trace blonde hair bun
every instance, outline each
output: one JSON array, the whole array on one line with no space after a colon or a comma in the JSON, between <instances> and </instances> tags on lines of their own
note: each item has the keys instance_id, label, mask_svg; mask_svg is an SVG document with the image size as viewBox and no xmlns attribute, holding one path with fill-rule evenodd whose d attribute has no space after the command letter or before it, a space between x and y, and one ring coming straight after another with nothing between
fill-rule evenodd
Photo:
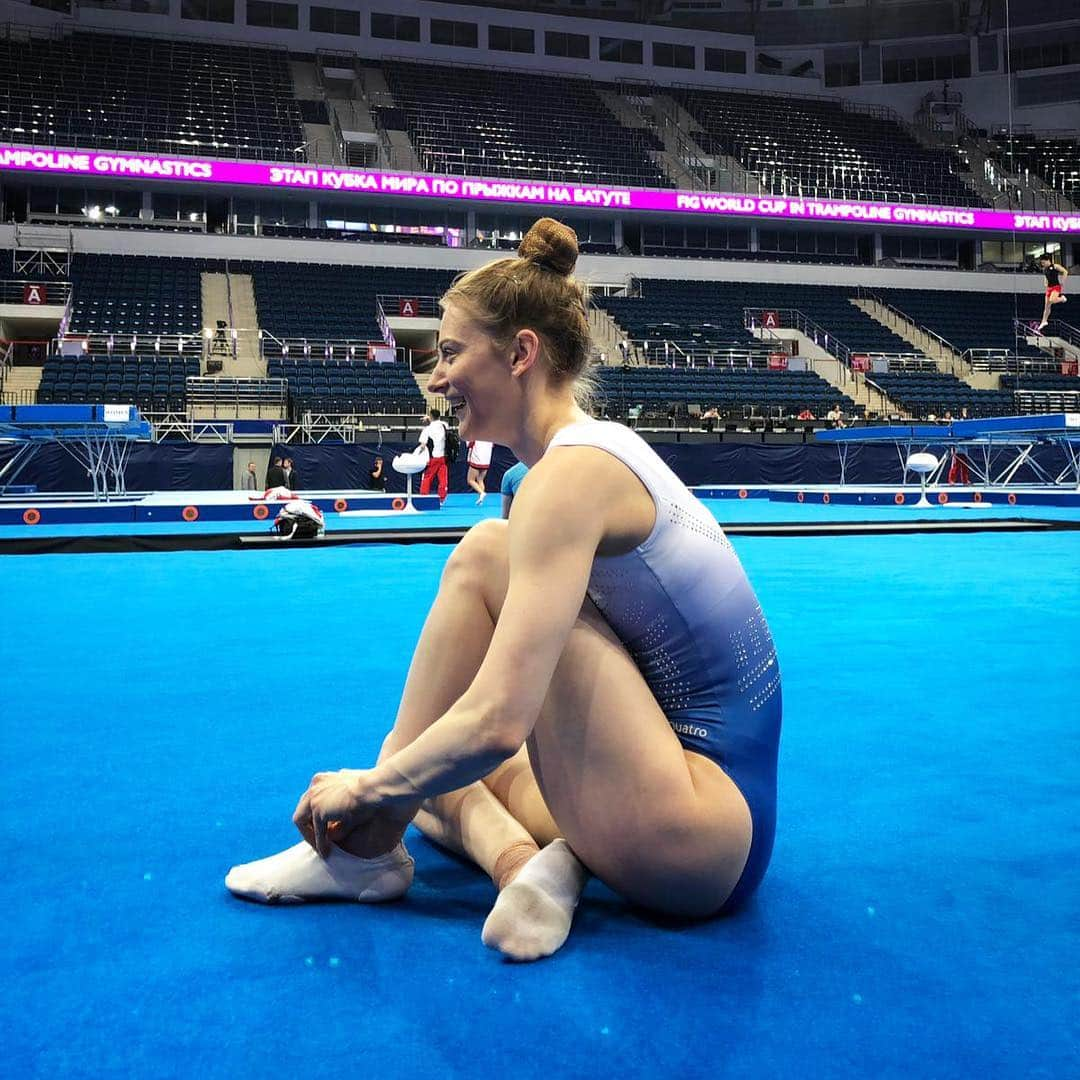
<instances>
[{"instance_id":1,"label":"blonde hair bun","mask_svg":"<svg viewBox=\"0 0 1080 1080\"><path fill-rule=\"evenodd\" d=\"M566 225L550 218L542 218L535 222L523 238L518 248L518 255L531 263L564 276L570 276L574 271L579 253L578 241L575 232Z\"/></svg>"}]
</instances>

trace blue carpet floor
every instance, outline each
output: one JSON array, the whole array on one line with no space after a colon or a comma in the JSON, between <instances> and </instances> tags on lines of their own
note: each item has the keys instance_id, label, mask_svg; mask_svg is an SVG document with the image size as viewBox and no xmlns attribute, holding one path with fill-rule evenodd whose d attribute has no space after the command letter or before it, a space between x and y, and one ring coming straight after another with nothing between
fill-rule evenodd
<instances>
[{"instance_id":1,"label":"blue carpet floor","mask_svg":"<svg viewBox=\"0 0 1080 1080\"><path fill-rule=\"evenodd\" d=\"M450 549L435 547L21 557L0 561L6 644L0 697L2 746L0 1073L21 1078L530 1077L1062 1077L1074 1074L1079 1050L1080 738L1077 731L1080 535L1056 534L748 539L736 542L774 629L785 680L779 829L772 867L756 900L738 916L695 926L657 925L593 882L564 952L538 965L505 965L478 940L494 892L484 876L413 836L418 882L402 904L268 909L231 900L221 884L227 867L294 843L290 812L314 770L369 764L392 717L410 651Z\"/></svg>"}]
</instances>

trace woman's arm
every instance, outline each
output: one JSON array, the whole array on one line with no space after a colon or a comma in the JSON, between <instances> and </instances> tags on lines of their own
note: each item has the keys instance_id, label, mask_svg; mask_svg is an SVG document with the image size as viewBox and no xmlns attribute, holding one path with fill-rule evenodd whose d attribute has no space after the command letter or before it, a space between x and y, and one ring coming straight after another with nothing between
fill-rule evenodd
<instances>
[{"instance_id":1,"label":"woman's arm","mask_svg":"<svg viewBox=\"0 0 1080 1080\"><path fill-rule=\"evenodd\" d=\"M415 740L380 763L367 775L374 801L382 805L410 802L460 788L485 775L520 748L535 724L557 664L583 604L592 564L616 498L608 485L597 483L596 468L623 468L613 459L599 463L592 448L563 448L531 472L519 490L509 531L509 586L489 649L470 687L448 711Z\"/></svg>"}]
</instances>

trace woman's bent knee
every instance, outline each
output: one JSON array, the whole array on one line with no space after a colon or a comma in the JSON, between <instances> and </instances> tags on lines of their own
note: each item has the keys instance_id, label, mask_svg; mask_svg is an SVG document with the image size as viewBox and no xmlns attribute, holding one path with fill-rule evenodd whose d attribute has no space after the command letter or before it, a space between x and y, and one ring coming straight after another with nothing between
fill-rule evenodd
<instances>
[{"instance_id":1,"label":"woman's bent knee","mask_svg":"<svg viewBox=\"0 0 1080 1080\"><path fill-rule=\"evenodd\" d=\"M505 599L509 575L507 522L499 519L488 519L472 527L454 549L444 568L440 584L440 590L454 589L482 598L492 620L497 620Z\"/></svg>"},{"instance_id":2,"label":"woman's bent knee","mask_svg":"<svg viewBox=\"0 0 1080 1080\"><path fill-rule=\"evenodd\" d=\"M488 519L470 528L463 538L455 547L443 570L441 585L462 584L471 588L479 588L494 577L498 579L507 573L508 565L507 522L497 519Z\"/></svg>"},{"instance_id":3,"label":"woman's bent knee","mask_svg":"<svg viewBox=\"0 0 1080 1080\"><path fill-rule=\"evenodd\" d=\"M444 577L462 571L482 573L490 569L493 564L504 564L507 559L507 522L500 519L487 519L471 527L452 552L444 570Z\"/></svg>"}]
</instances>

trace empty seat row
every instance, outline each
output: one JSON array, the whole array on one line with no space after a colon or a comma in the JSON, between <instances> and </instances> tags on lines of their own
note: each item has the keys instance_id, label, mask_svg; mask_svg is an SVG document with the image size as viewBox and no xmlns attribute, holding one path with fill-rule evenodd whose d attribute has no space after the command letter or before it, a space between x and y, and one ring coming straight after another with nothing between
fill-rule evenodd
<instances>
[{"instance_id":1,"label":"empty seat row","mask_svg":"<svg viewBox=\"0 0 1080 1080\"><path fill-rule=\"evenodd\" d=\"M673 95L705 130L692 134L706 153L727 155L735 159L773 194L826 198L844 198L976 206L984 204L966 180L967 163L953 152L929 149L916 142L886 110L850 109L839 102L790 96L774 97L740 92L678 89Z\"/></svg>"},{"instance_id":2,"label":"empty seat row","mask_svg":"<svg viewBox=\"0 0 1080 1080\"><path fill-rule=\"evenodd\" d=\"M305 142L300 106L294 94L285 50L83 32L18 40L14 35L0 40L0 137L9 142L295 161L295 148Z\"/></svg>"}]
</instances>

